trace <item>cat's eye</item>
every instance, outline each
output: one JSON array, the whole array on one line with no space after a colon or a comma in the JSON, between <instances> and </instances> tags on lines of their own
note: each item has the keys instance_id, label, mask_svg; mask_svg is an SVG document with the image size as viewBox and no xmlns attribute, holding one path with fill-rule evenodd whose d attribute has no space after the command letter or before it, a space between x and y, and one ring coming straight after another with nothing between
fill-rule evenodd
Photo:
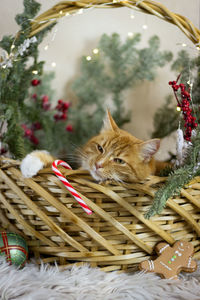
<instances>
[{"instance_id":1,"label":"cat's eye","mask_svg":"<svg viewBox=\"0 0 200 300\"><path fill-rule=\"evenodd\" d=\"M114 162L118 163L119 164L125 164L125 161L119 158L114 158Z\"/></svg>"},{"instance_id":2,"label":"cat's eye","mask_svg":"<svg viewBox=\"0 0 200 300\"><path fill-rule=\"evenodd\" d=\"M98 143L97 148L101 154L102 152L103 154L103 149Z\"/></svg>"}]
</instances>

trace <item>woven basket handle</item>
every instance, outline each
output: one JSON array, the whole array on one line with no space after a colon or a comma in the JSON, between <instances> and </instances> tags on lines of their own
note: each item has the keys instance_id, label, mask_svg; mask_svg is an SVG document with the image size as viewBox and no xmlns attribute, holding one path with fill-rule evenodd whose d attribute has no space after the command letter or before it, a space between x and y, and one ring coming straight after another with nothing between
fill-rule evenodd
<instances>
[{"instance_id":1,"label":"woven basket handle","mask_svg":"<svg viewBox=\"0 0 200 300\"><path fill-rule=\"evenodd\" d=\"M78 14L84 10L95 8L115 8L126 7L140 11L144 13L154 15L159 18L163 20L171 23L175 25L194 43L196 47L200 47L200 30L194 26L190 20L183 16L174 13L169 10L163 5L157 2L149 0L130 0L128 1L114 0L110 2L103 0L92 0L92 4L90 0L85 0L81 1L64 1L60 2L48 10L37 17L32 23L32 28L30 36L34 35L53 23L62 17L70 15Z\"/></svg>"}]
</instances>

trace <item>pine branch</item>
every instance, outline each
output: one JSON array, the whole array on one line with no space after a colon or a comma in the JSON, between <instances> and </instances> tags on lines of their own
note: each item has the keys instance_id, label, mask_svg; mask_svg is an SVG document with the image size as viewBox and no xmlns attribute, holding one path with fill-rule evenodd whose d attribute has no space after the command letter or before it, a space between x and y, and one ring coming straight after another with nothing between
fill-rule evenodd
<instances>
[{"instance_id":1,"label":"pine branch","mask_svg":"<svg viewBox=\"0 0 200 300\"><path fill-rule=\"evenodd\" d=\"M172 102L172 95L169 95L166 99L164 105L157 110L154 116L154 130L152 134L152 138L163 138L167 136L178 128L180 118L179 117L180 113L176 111L175 106L176 104Z\"/></svg>"},{"instance_id":2,"label":"pine branch","mask_svg":"<svg viewBox=\"0 0 200 300\"><path fill-rule=\"evenodd\" d=\"M8 127L4 140L4 142L8 144L10 152L14 154L14 158L18 158L20 159L24 157L26 153L23 136L23 132L19 122L19 114L17 105L16 104L7 108L7 114L6 118L7 122L7 129Z\"/></svg>"},{"instance_id":3,"label":"pine branch","mask_svg":"<svg viewBox=\"0 0 200 300\"><path fill-rule=\"evenodd\" d=\"M155 195L153 204L145 216L148 219L156 214L157 214L161 213L166 204L167 200L171 197L175 195L179 195L181 188L191 180L193 176L192 175L191 168L189 167L185 167L174 171L173 174L169 175L167 181L164 186L157 191Z\"/></svg>"},{"instance_id":4,"label":"pine branch","mask_svg":"<svg viewBox=\"0 0 200 300\"><path fill-rule=\"evenodd\" d=\"M200 173L200 165L199 161L200 157L200 134L199 129L195 137L193 137L192 144L191 148L189 149L187 158L184 166L176 170L170 175L169 176L167 181L165 185L157 191L155 195L153 204L150 209L147 213L145 217L148 219L156 214L162 213L161 212L165 206L168 199L174 195L179 195L180 193L181 188L183 188L185 184L189 183L194 177L199 175Z\"/></svg>"},{"instance_id":5,"label":"pine branch","mask_svg":"<svg viewBox=\"0 0 200 300\"><path fill-rule=\"evenodd\" d=\"M44 62L38 62L38 47L46 34L55 24L49 26L37 34L37 40L33 43L31 43L23 53L19 52L19 48L25 41L29 39L29 35L31 28L30 22L38 12L41 5L34 0L24 0L24 12L16 16L16 20L20 27L19 34L15 37L5 35L0 43L0 47L7 51L8 56L12 50L17 56L16 59L12 61L12 66L0 69L0 110L1 118L5 116L7 121L8 129L3 138L3 142L8 144L9 149L12 155L16 158L20 158L24 156L26 152L31 150L31 146L30 142L24 139L24 133L21 127L22 122L26 117L26 107L25 103L29 94L30 84L34 76L32 72L33 70L37 70L39 75L41 75L43 71L43 66ZM27 67L27 62L30 57L33 57L33 64L29 67ZM13 51L10 45L14 45L14 49Z\"/></svg>"}]
</instances>

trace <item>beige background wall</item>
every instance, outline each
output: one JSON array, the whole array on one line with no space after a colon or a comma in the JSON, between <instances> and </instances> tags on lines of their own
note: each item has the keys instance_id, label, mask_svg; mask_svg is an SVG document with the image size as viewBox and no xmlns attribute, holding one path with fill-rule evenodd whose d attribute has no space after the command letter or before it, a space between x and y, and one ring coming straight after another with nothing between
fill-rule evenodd
<instances>
[{"instance_id":1,"label":"beige background wall","mask_svg":"<svg viewBox=\"0 0 200 300\"><path fill-rule=\"evenodd\" d=\"M78 74L79 60L82 55L92 55L92 49L97 46L100 36L104 33L110 34L116 32L120 34L123 40L127 36L128 32L138 32L142 33L142 39L141 46L145 46L150 36L157 34L161 40L161 49L166 50L171 50L175 57L177 52L181 50L183 43L188 44L186 48L192 56L196 56L198 52L184 34L175 26L159 19L154 16L148 16L142 13L126 8L118 9L93 9L82 14L71 17L66 17L62 18L54 29L43 42L40 48L40 58L46 61L45 70L54 70L56 73L56 78L53 83L56 90L55 102L59 97L69 101L70 93L67 87L69 82ZM176 75L170 71L170 64L167 67L161 68L155 81L142 83L126 94L126 108L132 111L132 122L124 128L139 138L144 139L149 138L153 128L153 117L155 110L165 101L165 96L172 92L167 82L176 78ZM0 38L6 34L15 34L18 28L14 20L15 15L23 10L23 0L1 0L0 17ZM189 18L197 28L199 27L200 19L200 0L160 0L159 2L166 6L170 10L185 16ZM58 2L53 0L40 0L42 7L41 12L46 10ZM166 152L166 147L170 148L174 148L174 140L172 137L170 145L166 146L164 141L159 155L163 156ZM142 29L144 24L148 26L147 30ZM44 50L46 45L49 45L48 51ZM52 67L52 62L56 62L56 67ZM134 15L133 20L130 15ZM174 99L174 106L176 104Z\"/></svg>"}]
</instances>

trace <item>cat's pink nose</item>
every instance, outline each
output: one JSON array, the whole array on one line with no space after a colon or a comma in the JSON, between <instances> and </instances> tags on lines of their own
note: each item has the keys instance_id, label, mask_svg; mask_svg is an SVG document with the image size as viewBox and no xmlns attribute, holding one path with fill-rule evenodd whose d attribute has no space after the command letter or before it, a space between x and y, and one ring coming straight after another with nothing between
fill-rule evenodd
<instances>
[{"instance_id":1,"label":"cat's pink nose","mask_svg":"<svg viewBox=\"0 0 200 300\"><path fill-rule=\"evenodd\" d=\"M95 162L96 169L99 169L103 167L103 165L102 164L97 162L96 164Z\"/></svg>"}]
</instances>

